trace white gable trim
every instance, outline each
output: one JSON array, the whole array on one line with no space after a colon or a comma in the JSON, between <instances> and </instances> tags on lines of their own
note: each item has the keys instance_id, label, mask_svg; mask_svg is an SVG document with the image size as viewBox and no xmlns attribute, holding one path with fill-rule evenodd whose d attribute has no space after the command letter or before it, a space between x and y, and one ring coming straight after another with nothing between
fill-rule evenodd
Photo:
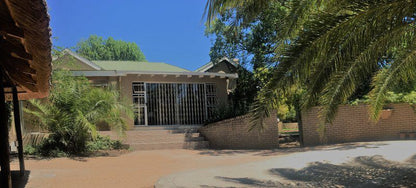
<instances>
[{"instance_id":1,"label":"white gable trim","mask_svg":"<svg viewBox=\"0 0 416 188\"><path fill-rule=\"evenodd\" d=\"M198 69L195 71L200 72L205 72L210 69L214 66L214 63L213 62L209 62ZM219 60L217 61L220 62L224 61L224 60L228 62L232 65L237 68L238 66L238 64L237 64L226 57L224 57Z\"/></svg>"},{"instance_id":2,"label":"white gable trim","mask_svg":"<svg viewBox=\"0 0 416 188\"><path fill-rule=\"evenodd\" d=\"M83 63L87 65L96 70L102 70L101 67L100 67L94 63L85 58L82 57L68 49L64 49L63 52L64 53L72 56Z\"/></svg>"}]
</instances>

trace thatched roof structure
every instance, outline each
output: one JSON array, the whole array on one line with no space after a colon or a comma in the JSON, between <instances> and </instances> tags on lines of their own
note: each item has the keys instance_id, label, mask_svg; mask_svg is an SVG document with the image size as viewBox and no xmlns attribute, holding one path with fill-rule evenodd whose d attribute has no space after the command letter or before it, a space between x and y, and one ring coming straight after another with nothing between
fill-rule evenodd
<instances>
[{"instance_id":1,"label":"thatched roof structure","mask_svg":"<svg viewBox=\"0 0 416 188\"><path fill-rule=\"evenodd\" d=\"M49 22L49 17L47 11L46 2L43 0L0 0L0 65L4 72L5 78L2 79L5 85L6 99L11 100L11 89L7 87L17 86L19 100L24 100L32 98L42 98L47 96L50 88L51 62L51 46Z\"/></svg>"}]
</instances>

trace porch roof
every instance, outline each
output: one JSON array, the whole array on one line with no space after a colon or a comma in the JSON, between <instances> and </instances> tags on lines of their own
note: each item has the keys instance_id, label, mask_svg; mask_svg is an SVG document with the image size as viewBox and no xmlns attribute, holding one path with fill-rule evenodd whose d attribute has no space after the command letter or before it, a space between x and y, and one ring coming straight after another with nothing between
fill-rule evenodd
<instances>
[{"instance_id":1,"label":"porch roof","mask_svg":"<svg viewBox=\"0 0 416 188\"><path fill-rule=\"evenodd\" d=\"M42 98L48 95L50 86L49 82L51 73L51 46L49 22L49 16L47 12L46 2L43 0L0 0L0 34L2 37L0 40L1 45L0 59L1 71L3 71L4 77L1 81L4 83L6 96L6 100L11 100L11 87L16 86L18 94L19 100L25 100L33 98Z\"/></svg>"}]
</instances>

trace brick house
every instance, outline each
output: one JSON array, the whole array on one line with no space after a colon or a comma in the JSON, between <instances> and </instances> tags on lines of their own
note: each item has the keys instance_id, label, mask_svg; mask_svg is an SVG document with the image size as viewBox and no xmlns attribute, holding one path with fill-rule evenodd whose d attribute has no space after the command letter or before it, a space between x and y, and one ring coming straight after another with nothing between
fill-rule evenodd
<instances>
[{"instance_id":1,"label":"brick house","mask_svg":"<svg viewBox=\"0 0 416 188\"><path fill-rule=\"evenodd\" d=\"M134 126L167 125L200 125L207 121L214 112L217 105L228 103L228 94L235 86L235 81L238 77L236 70L238 63L223 57L218 63L208 63L195 71L190 71L179 67L164 63L139 62L131 61L90 61L67 49L65 49L61 57L54 60L54 69L66 69L71 71L74 76L86 76L94 86L108 87L110 85L119 89L122 97L128 100L134 106L135 116L134 121L130 123L132 129Z\"/></svg>"}]
</instances>

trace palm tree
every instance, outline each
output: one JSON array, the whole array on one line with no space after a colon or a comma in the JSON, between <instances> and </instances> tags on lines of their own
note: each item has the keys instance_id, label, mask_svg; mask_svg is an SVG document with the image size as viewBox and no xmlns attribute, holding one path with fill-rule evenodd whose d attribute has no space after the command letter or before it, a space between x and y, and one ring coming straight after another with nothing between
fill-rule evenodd
<instances>
[{"instance_id":1,"label":"palm tree","mask_svg":"<svg viewBox=\"0 0 416 188\"><path fill-rule=\"evenodd\" d=\"M282 40L290 40L289 44L280 55L279 63L273 72L273 77L260 93L254 109L254 122L258 125L262 125L262 119L267 115L270 108L270 98L276 95L286 95L290 94L286 88L297 84L305 86L305 93L303 97L303 110L318 105L322 106L321 113L324 122L331 122L335 116L338 105L346 102L354 93L359 85L373 75L370 94L370 109L373 119L377 120L385 101L386 93L399 83L414 80L416 76L416 33L415 26L416 0L330 0L326 1L314 0L297 0L287 1L281 0L280 3L285 4L290 10L286 18L284 26L288 32ZM240 14L244 14L241 8L250 5L255 1L215 0L209 0L207 4L207 14L209 20L225 9L234 8ZM249 16L260 14L262 10L250 9ZM257 1L266 6L268 2L277 2L270 0L268 1ZM244 21L244 16L235 17ZM290 35L289 31L293 31Z\"/></svg>"},{"instance_id":2,"label":"palm tree","mask_svg":"<svg viewBox=\"0 0 416 188\"><path fill-rule=\"evenodd\" d=\"M131 107L120 100L120 96L117 90L109 88L110 89L96 88L91 86L86 78L80 77L74 77L67 71L54 71L53 76L53 85L49 98L43 101L35 100L29 100L31 107L24 110L38 120L40 125L47 129L51 134L49 141L49 150L57 149L72 154L78 154L84 152L86 148L87 141L95 140L97 137L97 132L96 123L106 122L115 131L121 136L127 128L127 118L134 116Z\"/></svg>"}]
</instances>

